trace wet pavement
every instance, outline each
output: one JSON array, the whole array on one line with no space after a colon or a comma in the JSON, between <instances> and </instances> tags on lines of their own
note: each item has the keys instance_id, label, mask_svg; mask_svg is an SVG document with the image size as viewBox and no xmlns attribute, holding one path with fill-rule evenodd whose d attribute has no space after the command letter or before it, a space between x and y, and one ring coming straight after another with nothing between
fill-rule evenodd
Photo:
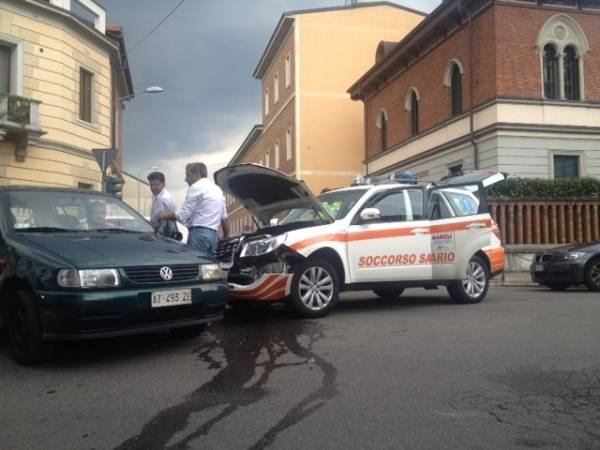
<instances>
[{"instance_id":1,"label":"wet pavement","mask_svg":"<svg viewBox=\"0 0 600 450\"><path fill-rule=\"evenodd\" d=\"M534 288L493 288L482 305L455 305L447 299L444 291L409 290L399 299L385 302L367 293L349 293L329 317L318 320L296 320L277 308L245 318L232 312L198 339L183 341L161 334L70 344L62 348L53 362L34 368L22 368L10 360L5 335L0 333L0 449L128 449L399 448L600 448L600 296L582 290L558 293Z\"/></svg>"}]
</instances>

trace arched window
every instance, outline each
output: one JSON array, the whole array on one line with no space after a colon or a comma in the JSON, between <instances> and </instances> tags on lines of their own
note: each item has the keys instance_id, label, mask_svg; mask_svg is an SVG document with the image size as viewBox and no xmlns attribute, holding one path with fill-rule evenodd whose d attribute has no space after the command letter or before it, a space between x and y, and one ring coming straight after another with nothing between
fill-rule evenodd
<instances>
[{"instance_id":1,"label":"arched window","mask_svg":"<svg viewBox=\"0 0 600 450\"><path fill-rule=\"evenodd\" d=\"M581 97L580 92L580 87L579 60L576 48L570 45L565 48L563 57L564 77L564 90L565 98L569 100L580 100Z\"/></svg>"},{"instance_id":2,"label":"arched window","mask_svg":"<svg viewBox=\"0 0 600 450\"><path fill-rule=\"evenodd\" d=\"M460 70L457 64L454 64L452 68L451 77L451 87L452 109L452 115L454 116L458 115L462 113L462 78Z\"/></svg>"},{"instance_id":3,"label":"arched window","mask_svg":"<svg viewBox=\"0 0 600 450\"><path fill-rule=\"evenodd\" d=\"M590 48L586 35L580 25L567 14L558 14L547 20L540 31L538 38L537 46L541 54L543 73L543 94L545 98L576 101L584 99L585 95L583 72L583 61Z\"/></svg>"},{"instance_id":4,"label":"arched window","mask_svg":"<svg viewBox=\"0 0 600 450\"><path fill-rule=\"evenodd\" d=\"M543 48L543 61L544 83L544 96L548 99L560 99L559 70L559 66L558 57L556 49L553 45L549 44Z\"/></svg>"},{"instance_id":5,"label":"arched window","mask_svg":"<svg viewBox=\"0 0 600 450\"><path fill-rule=\"evenodd\" d=\"M377 124L377 128L379 128L379 141L380 151L384 151L387 150L387 142L388 120L385 110L381 110L378 117Z\"/></svg>"},{"instance_id":6,"label":"arched window","mask_svg":"<svg viewBox=\"0 0 600 450\"><path fill-rule=\"evenodd\" d=\"M419 132L419 100L415 91L412 91L411 96L411 130L412 136L416 136Z\"/></svg>"}]
</instances>

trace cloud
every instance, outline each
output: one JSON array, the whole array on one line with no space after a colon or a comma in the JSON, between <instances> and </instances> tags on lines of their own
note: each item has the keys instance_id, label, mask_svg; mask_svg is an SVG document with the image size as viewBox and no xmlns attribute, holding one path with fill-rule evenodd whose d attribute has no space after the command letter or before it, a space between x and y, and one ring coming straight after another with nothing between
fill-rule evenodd
<instances>
[{"instance_id":1,"label":"cloud","mask_svg":"<svg viewBox=\"0 0 600 450\"><path fill-rule=\"evenodd\" d=\"M226 135L214 134L207 139L214 144L213 148L218 149L211 152L197 152L174 158L165 157L157 160L155 164L164 173L166 178L167 188L174 197L178 206L182 205L188 185L184 182L185 172L185 165L191 162L202 162L207 165L210 179L212 179L214 172L225 166L237 150L249 131L248 129L240 127ZM180 154L177 148L177 143L173 141L174 149L174 154Z\"/></svg>"}]
</instances>

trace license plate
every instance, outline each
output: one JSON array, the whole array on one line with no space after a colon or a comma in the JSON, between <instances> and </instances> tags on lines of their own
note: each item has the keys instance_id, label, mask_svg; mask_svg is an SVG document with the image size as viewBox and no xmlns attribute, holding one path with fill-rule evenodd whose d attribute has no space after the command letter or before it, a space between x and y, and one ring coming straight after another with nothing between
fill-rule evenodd
<instances>
[{"instance_id":1,"label":"license plate","mask_svg":"<svg viewBox=\"0 0 600 450\"><path fill-rule=\"evenodd\" d=\"M191 304L192 302L192 289L184 289L182 290L170 290L158 291L152 292L151 299L151 304L152 308L156 308L173 306Z\"/></svg>"},{"instance_id":2,"label":"license plate","mask_svg":"<svg viewBox=\"0 0 600 450\"><path fill-rule=\"evenodd\" d=\"M544 266L541 264L536 264L534 268L534 269L536 272L540 272L544 270Z\"/></svg>"}]
</instances>

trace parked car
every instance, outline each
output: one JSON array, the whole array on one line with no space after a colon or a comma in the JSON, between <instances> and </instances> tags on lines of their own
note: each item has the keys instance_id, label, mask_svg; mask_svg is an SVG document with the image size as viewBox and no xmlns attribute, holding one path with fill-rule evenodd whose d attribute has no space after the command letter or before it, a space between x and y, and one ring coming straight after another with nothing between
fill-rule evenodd
<instances>
[{"instance_id":1,"label":"parked car","mask_svg":"<svg viewBox=\"0 0 600 450\"><path fill-rule=\"evenodd\" d=\"M302 317L319 317L328 313L335 305L341 290L372 290L381 297L398 297L406 287L423 287L430 290L444 285L453 299L461 303L478 303L487 295L490 277L504 270L504 252L497 227L489 214L484 187L503 179L503 175L495 172L477 172L435 183L410 183L394 180L360 185L328 192L316 198L303 183L276 170L253 164L241 164L224 168L215 174L215 181L224 191L233 195L265 226L257 231L224 241L218 246L217 257L229 271L228 280L232 305L239 306L254 302L286 302Z\"/></svg>"},{"instance_id":2,"label":"parked car","mask_svg":"<svg viewBox=\"0 0 600 450\"><path fill-rule=\"evenodd\" d=\"M556 248L534 255L530 269L532 280L553 290L562 291L574 285L585 285L591 291L600 291L600 241L566 246Z\"/></svg>"},{"instance_id":3,"label":"parked car","mask_svg":"<svg viewBox=\"0 0 600 450\"><path fill-rule=\"evenodd\" d=\"M16 360L22 363L35 363L47 354L52 341L125 335L163 329L184 337L195 337L211 322L221 318L227 300L227 287L217 261L185 247L176 241L156 236L149 223L124 203L112 196L90 191L25 187L1 187L0 194L0 321L8 330L11 349Z\"/></svg>"}]
</instances>

